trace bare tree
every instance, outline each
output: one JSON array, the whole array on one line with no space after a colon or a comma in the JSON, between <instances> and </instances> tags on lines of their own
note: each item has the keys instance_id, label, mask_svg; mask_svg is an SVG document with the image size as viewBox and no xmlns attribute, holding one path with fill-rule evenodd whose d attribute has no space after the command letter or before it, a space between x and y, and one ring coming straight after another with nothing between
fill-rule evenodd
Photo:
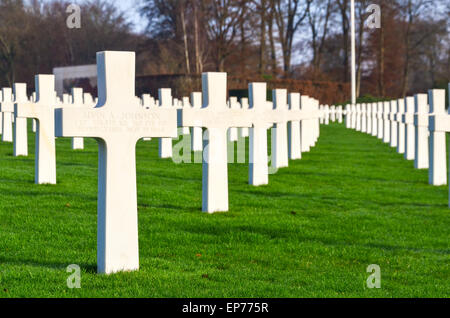
<instances>
[{"instance_id":1,"label":"bare tree","mask_svg":"<svg viewBox=\"0 0 450 318\"><path fill-rule=\"evenodd\" d=\"M276 25L277 25L279 41L282 49L283 61L283 69L286 77L290 74L293 43L296 32L307 16L312 2L314 0L271 0L271 5Z\"/></svg>"},{"instance_id":2,"label":"bare tree","mask_svg":"<svg viewBox=\"0 0 450 318\"><path fill-rule=\"evenodd\" d=\"M313 69L313 79L317 79L320 72L322 54L327 37L328 34L330 18L332 13L332 0L320 0L316 1L314 7L309 8L307 13L308 19L308 23L310 27L311 35L311 45L313 53L313 59L312 63Z\"/></svg>"}]
</instances>

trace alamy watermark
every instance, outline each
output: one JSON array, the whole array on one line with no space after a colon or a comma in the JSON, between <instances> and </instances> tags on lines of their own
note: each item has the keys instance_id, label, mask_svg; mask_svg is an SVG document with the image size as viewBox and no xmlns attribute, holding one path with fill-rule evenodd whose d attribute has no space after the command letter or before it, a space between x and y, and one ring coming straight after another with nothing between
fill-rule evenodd
<instances>
[{"instance_id":1,"label":"alamy watermark","mask_svg":"<svg viewBox=\"0 0 450 318\"><path fill-rule=\"evenodd\" d=\"M67 267L66 271L71 274L67 279L67 287L71 289L77 289L81 288L81 271L80 266L75 264L72 264Z\"/></svg>"},{"instance_id":2,"label":"alamy watermark","mask_svg":"<svg viewBox=\"0 0 450 318\"><path fill-rule=\"evenodd\" d=\"M371 29L373 29L377 28L377 29L381 28L381 9L379 5L375 4L370 4L366 9L366 13L372 13L368 16L367 21L367 27Z\"/></svg>"},{"instance_id":3,"label":"alamy watermark","mask_svg":"<svg viewBox=\"0 0 450 318\"><path fill-rule=\"evenodd\" d=\"M184 135L182 132L182 127L177 130L180 138L172 147L173 152L172 161L176 164L188 164L192 163L197 164L208 162L207 154L209 146L204 147L203 152L191 152L192 146L192 140L191 135ZM247 156L247 147L246 143L249 138L240 137L235 141L227 141L227 162L230 164L244 164L249 163L250 164L255 163L249 158L249 162L246 160ZM279 170L272 165L272 155L268 155L268 174L276 174ZM203 142L208 141L208 134L206 130L203 133ZM272 134L274 134L273 130L277 128L272 128Z\"/></svg>"},{"instance_id":4,"label":"alamy watermark","mask_svg":"<svg viewBox=\"0 0 450 318\"><path fill-rule=\"evenodd\" d=\"M75 4L71 4L67 7L66 11L69 15L66 20L66 24L69 29L80 29L81 27L81 7Z\"/></svg>"},{"instance_id":5,"label":"alamy watermark","mask_svg":"<svg viewBox=\"0 0 450 318\"><path fill-rule=\"evenodd\" d=\"M381 287L381 269L379 265L375 264L372 264L367 267L367 273L371 273L372 274L368 277L366 282L369 289L380 289Z\"/></svg>"}]
</instances>

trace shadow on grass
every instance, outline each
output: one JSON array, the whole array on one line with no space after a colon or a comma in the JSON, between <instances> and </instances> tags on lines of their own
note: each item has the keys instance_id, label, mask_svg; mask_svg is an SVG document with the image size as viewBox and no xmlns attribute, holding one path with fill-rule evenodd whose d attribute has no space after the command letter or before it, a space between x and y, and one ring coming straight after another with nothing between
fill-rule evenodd
<instances>
[{"instance_id":1,"label":"shadow on grass","mask_svg":"<svg viewBox=\"0 0 450 318\"><path fill-rule=\"evenodd\" d=\"M65 271L69 265L74 264L73 262L51 262L30 260L26 260L8 259L4 257L0 257L0 264L7 265L14 265L27 266L57 270L61 270ZM96 274L97 272L97 265L90 263L77 263L80 267L83 270L87 273Z\"/></svg>"}]
</instances>

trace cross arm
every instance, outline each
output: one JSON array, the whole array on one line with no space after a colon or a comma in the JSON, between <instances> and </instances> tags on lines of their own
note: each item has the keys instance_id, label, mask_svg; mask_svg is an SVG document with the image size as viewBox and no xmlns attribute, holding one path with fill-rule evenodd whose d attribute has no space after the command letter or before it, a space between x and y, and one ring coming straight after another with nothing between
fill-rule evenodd
<instances>
[{"instance_id":1,"label":"cross arm","mask_svg":"<svg viewBox=\"0 0 450 318\"><path fill-rule=\"evenodd\" d=\"M179 123L184 127L225 128L249 128L253 126L253 121L249 111L241 109L231 109L215 110L206 108L198 109L189 108L180 110L179 115Z\"/></svg>"},{"instance_id":2,"label":"cross arm","mask_svg":"<svg viewBox=\"0 0 450 318\"><path fill-rule=\"evenodd\" d=\"M39 117L39 106L35 103L16 103L14 107L15 116L19 118L33 118L38 119Z\"/></svg>"}]
</instances>

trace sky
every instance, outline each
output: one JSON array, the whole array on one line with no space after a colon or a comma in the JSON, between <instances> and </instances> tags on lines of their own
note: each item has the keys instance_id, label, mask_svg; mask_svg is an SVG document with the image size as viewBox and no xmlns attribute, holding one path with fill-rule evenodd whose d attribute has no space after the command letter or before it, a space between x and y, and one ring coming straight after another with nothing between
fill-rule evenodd
<instances>
[{"instance_id":1,"label":"sky","mask_svg":"<svg viewBox=\"0 0 450 318\"><path fill-rule=\"evenodd\" d=\"M134 31L139 33L145 31L146 23L145 19L141 18L139 12L139 8L141 4L142 0L104 0L107 2L114 4L120 11L124 12L126 17L129 21L133 23L133 27ZM72 3L76 4L80 4L88 0L68 0ZM54 0L44 0L44 2L51 2Z\"/></svg>"},{"instance_id":2,"label":"sky","mask_svg":"<svg viewBox=\"0 0 450 318\"><path fill-rule=\"evenodd\" d=\"M134 30L137 32L141 32L145 30L146 24L145 19L141 18L138 11L140 6L141 1L139 0L108 0L106 1L115 4L119 9L125 13L127 18L132 22L134 26Z\"/></svg>"}]
</instances>

